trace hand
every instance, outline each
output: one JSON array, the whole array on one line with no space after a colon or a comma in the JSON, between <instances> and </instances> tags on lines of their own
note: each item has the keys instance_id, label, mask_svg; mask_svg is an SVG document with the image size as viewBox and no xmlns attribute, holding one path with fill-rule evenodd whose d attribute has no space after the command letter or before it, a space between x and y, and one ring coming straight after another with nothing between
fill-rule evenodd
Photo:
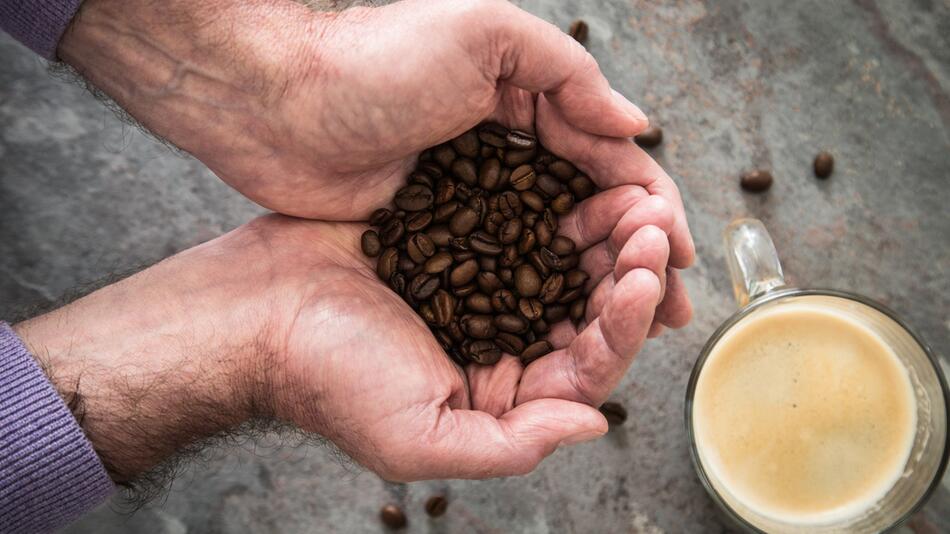
<instances>
[{"instance_id":1,"label":"hand","mask_svg":"<svg viewBox=\"0 0 950 534\"><path fill-rule=\"evenodd\" d=\"M601 274L618 281L596 283L584 331L571 340L564 334L570 323L556 325L558 350L523 369L517 359L508 355L493 369L473 365L463 371L450 362L423 323L400 298L383 285L357 246L364 225L296 220L276 215L258 219L220 238L180 254L58 310L15 326L65 397L78 391L82 400L84 429L117 482L128 482L166 458L205 437L234 428L250 419L280 419L326 436L357 460L388 479L477 478L525 473L559 446L595 438L606 431L606 422L596 409L572 398L599 405L622 374L647 333L660 292L659 276L666 264L667 241L662 222L643 219L627 240L620 224L612 230L621 251L614 269ZM553 372L571 358L577 374ZM653 252L630 257L624 252L634 247ZM600 232L595 221L573 223ZM599 199L609 208L606 192Z\"/></svg>"},{"instance_id":2,"label":"hand","mask_svg":"<svg viewBox=\"0 0 950 534\"><path fill-rule=\"evenodd\" d=\"M338 14L315 13L287 0L257 0L253 2L172 0L130 8L121 0L89 0L61 43L58 54L152 130L199 158L228 183L260 204L285 214L333 220L365 220L372 209L388 204L422 149L446 141L486 119L534 131L549 149L576 164L603 189L614 189L613 210L601 227L577 226L577 237L590 244L607 237L607 227L634 224L639 214L624 215L639 198L625 193L623 187L640 185L655 197L636 210L662 212L670 243L669 266L682 269L693 263L694 250L679 193L671 178L628 138L648 126L644 114L611 88L592 57L578 43L551 25L501 0L427 2L409 0L378 8L354 8ZM690 319L689 302L676 270L660 279L666 297L650 335L658 335L663 326L680 327ZM607 264L620 252L616 238L600 246ZM579 209L593 215L601 204L587 201Z\"/></svg>"}]
</instances>

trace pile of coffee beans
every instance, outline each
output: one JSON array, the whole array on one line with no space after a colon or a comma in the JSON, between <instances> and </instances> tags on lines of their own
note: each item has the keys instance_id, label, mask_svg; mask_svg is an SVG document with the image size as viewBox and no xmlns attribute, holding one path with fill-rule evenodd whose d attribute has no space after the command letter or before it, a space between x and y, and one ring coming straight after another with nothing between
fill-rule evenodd
<instances>
[{"instance_id":1,"label":"pile of coffee beans","mask_svg":"<svg viewBox=\"0 0 950 534\"><path fill-rule=\"evenodd\" d=\"M361 246L366 255L377 258L377 274L413 308L429 326L439 343L456 363L495 364L504 352L520 357L525 365L553 349L544 338L552 324L569 318L576 324L585 316L587 273L578 268L579 257L572 239L557 235L560 215L569 214L575 203L595 193L594 183L571 164L546 151L532 134L487 122L446 143L424 151L406 186L395 193L394 209L378 208L369 221L374 228L363 233Z\"/></svg>"}]
</instances>

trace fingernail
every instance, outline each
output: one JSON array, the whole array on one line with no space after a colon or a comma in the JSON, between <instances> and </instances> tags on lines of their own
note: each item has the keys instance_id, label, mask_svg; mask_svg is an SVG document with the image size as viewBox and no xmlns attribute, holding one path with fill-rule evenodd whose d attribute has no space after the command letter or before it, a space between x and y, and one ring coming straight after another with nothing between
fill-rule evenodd
<instances>
[{"instance_id":1,"label":"fingernail","mask_svg":"<svg viewBox=\"0 0 950 534\"><path fill-rule=\"evenodd\" d=\"M649 120L643 111L620 93L614 89L611 89L614 99L618 106L625 111L632 120L639 122L643 122L643 128L646 128L649 124Z\"/></svg>"},{"instance_id":2,"label":"fingernail","mask_svg":"<svg viewBox=\"0 0 950 534\"><path fill-rule=\"evenodd\" d=\"M596 430L585 430L570 436L561 441L561 445L573 445L593 440L602 436L603 432Z\"/></svg>"}]
</instances>

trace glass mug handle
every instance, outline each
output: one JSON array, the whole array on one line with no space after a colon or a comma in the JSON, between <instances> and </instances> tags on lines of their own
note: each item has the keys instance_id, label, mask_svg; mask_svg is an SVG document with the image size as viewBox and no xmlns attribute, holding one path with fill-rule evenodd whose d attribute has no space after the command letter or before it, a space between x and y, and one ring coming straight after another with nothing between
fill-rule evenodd
<instances>
[{"instance_id":1,"label":"glass mug handle","mask_svg":"<svg viewBox=\"0 0 950 534\"><path fill-rule=\"evenodd\" d=\"M740 307L771 291L785 286L785 281L781 265L774 245L765 227L761 221L751 218L741 218L733 221L728 225L723 234L726 249L727 261L732 281L735 297Z\"/></svg>"}]
</instances>

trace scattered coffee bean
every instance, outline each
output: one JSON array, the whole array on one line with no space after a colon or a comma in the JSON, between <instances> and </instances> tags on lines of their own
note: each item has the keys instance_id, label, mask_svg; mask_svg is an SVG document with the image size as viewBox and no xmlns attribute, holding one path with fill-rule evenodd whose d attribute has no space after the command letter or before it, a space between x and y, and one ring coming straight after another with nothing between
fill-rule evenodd
<instances>
[{"instance_id":1,"label":"scattered coffee bean","mask_svg":"<svg viewBox=\"0 0 950 534\"><path fill-rule=\"evenodd\" d=\"M610 427L619 426L625 422L627 418L627 411L622 404L615 402L605 402L599 409L607 420Z\"/></svg>"},{"instance_id":2,"label":"scattered coffee bean","mask_svg":"<svg viewBox=\"0 0 950 534\"><path fill-rule=\"evenodd\" d=\"M743 189L752 192L761 192L769 189L773 182L773 178L770 172L766 170L753 170L742 175L741 178L740 183Z\"/></svg>"},{"instance_id":3,"label":"scattered coffee bean","mask_svg":"<svg viewBox=\"0 0 950 534\"><path fill-rule=\"evenodd\" d=\"M828 151L822 151L815 157L813 166L816 177L821 178L827 178L832 174L834 167L834 158Z\"/></svg>"},{"instance_id":4,"label":"scattered coffee bean","mask_svg":"<svg viewBox=\"0 0 950 534\"><path fill-rule=\"evenodd\" d=\"M361 247L364 254L370 257L375 257L379 255L382 245L377 233L372 230L366 230L361 237Z\"/></svg>"},{"instance_id":5,"label":"scattered coffee bean","mask_svg":"<svg viewBox=\"0 0 950 534\"><path fill-rule=\"evenodd\" d=\"M571 23L568 33L569 35L582 45L586 43L588 37L589 29L587 23L581 19L577 19Z\"/></svg>"},{"instance_id":6,"label":"scattered coffee bean","mask_svg":"<svg viewBox=\"0 0 950 534\"><path fill-rule=\"evenodd\" d=\"M385 526L391 529L401 529L406 527L408 523L405 515L401 508L392 504L388 504L381 509L380 518Z\"/></svg>"},{"instance_id":7,"label":"scattered coffee bean","mask_svg":"<svg viewBox=\"0 0 950 534\"><path fill-rule=\"evenodd\" d=\"M431 517L440 517L446 512L448 503L447 499L441 495L435 495L428 499L425 504L425 512Z\"/></svg>"},{"instance_id":8,"label":"scattered coffee bean","mask_svg":"<svg viewBox=\"0 0 950 534\"><path fill-rule=\"evenodd\" d=\"M649 126L645 131L635 137L635 142L640 146L644 148L652 148L657 146L663 142L663 132L661 128L654 126Z\"/></svg>"}]
</instances>

